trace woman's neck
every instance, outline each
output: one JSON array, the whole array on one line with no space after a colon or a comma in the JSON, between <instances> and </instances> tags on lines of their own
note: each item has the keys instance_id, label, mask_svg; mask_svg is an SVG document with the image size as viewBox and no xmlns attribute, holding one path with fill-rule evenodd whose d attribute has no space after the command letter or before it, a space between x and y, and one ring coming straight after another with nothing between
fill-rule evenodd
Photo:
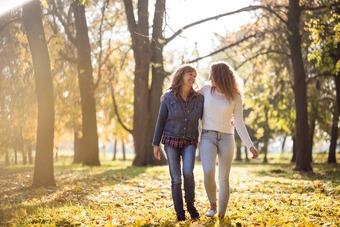
<instances>
[{"instance_id":1,"label":"woman's neck","mask_svg":"<svg viewBox=\"0 0 340 227\"><path fill-rule=\"evenodd\" d=\"M186 101L189 94L190 94L191 88L182 87L180 90L180 96Z\"/></svg>"}]
</instances>

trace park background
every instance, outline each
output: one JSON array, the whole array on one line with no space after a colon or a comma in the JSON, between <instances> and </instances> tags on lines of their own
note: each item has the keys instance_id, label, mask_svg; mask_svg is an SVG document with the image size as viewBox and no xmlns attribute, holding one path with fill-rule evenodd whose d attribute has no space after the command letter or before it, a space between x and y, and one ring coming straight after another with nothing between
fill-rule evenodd
<instances>
[{"instance_id":1,"label":"park background","mask_svg":"<svg viewBox=\"0 0 340 227\"><path fill-rule=\"evenodd\" d=\"M165 1L130 0L118 1L64 1L56 0L10 1L2 0L0 15L0 166L1 195L0 225L85 225L174 226L168 175L165 156L160 162L153 158L151 142L161 96L169 84L169 74L181 63L192 63L198 70L198 86L207 81L209 65L212 61L222 60L231 64L244 81L244 117L251 137L260 151L259 160L249 160L247 151L237 136L232 185L237 196L232 195L229 215L225 220L203 219L195 225L239 225L250 226L314 225L339 226L339 152L340 64L339 60L340 18L339 0L286 0L238 1L199 1L187 0ZM202 176L198 150L196 173L199 211L205 212L206 200L202 186ZM254 198L247 200L253 192ZM127 185L116 190L122 184ZM189 221L183 225L193 224Z\"/></svg>"}]
</instances>

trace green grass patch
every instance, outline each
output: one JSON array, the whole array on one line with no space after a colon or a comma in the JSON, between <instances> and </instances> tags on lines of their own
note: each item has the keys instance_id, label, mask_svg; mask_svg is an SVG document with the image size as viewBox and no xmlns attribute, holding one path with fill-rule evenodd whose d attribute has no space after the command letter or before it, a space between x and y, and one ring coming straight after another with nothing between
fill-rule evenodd
<instances>
[{"instance_id":1,"label":"green grass patch","mask_svg":"<svg viewBox=\"0 0 340 227\"><path fill-rule=\"evenodd\" d=\"M170 178L167 166L153 167L133 167L131 161L106 161L99 167L84 167L80 165L64 164L55 166L55 176L58 187L50 188L29 189L33 173L33 167L8 167L0 169L0 226L150 226L300 226L339 226L340 202L340 165L313 164L314 173L302 173L293 171L294 165L290 164L289 157L277 156L270 159L270 164L262 164L260 160L245 162L233 162L230 179L231 191L230 201L225 219L209 218L203 216L208 208L208 202L204 189L202 167L200 162L196 162L195 172L196 184L196 201L197 207L202 216L198 221L193 222L189 220L177 224L172 203L171 194Z\"/></svg>"}]
</instances>

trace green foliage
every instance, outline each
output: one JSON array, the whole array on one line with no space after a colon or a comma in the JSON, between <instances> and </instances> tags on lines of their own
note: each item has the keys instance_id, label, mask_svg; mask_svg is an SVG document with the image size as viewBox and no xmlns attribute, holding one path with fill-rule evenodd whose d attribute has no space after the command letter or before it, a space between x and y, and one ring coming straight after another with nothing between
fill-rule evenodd
<instances>
[{"instance_id":1,"label":"green foliage","mask_svg":"<svg viewBox=\"0 0 340 227\"><path fill-rule=\"evenodd\" d=\"M86 167L78 165L57 165L55 169L57 188L40 188L35 190L26 188L32 178L32 169L18 167L2 168L0 172L0 182L2 186L2 192L0 196L0 225L31 226L160 226L308 226L337 226L340 203L338 199L340 195L340 165L314 164L314 173L304 174L292 171L293 165L289 164L289 156L269 155L270 165L259 164L259 159L249 163L235 162L232 167L231 174L231 195L226 218L222 220L202 216L197 222L188 221L176 224L171 195L170 179L167 166L157 167L131 167L131 161L104 162L101 167ZM208 202L204 189L202 167L198 161L195 168L196 188L196 203L199 211L203 216L208 208ZM313 158L316 162L323 157L318 155Z\"/></svg>"},{"instance_id":2,"label":"green foliage","mask_svg":"<svg viewBox=\"0 0 340 227\"><path fill-rule=\"evenodd\" d=\"M307 21L305 29L309 32L309 38L312 42L311 47L310 45L311 50L308 56L308 61L315 61L318 69L322 72L329 72L335 75L340 72L340 61L338 57L340 48L340 19L339 8L340 0L332 0L330 1L316 1L323 7L320 13L311 15L309 21Z\"/></svg>"}]
</instances>

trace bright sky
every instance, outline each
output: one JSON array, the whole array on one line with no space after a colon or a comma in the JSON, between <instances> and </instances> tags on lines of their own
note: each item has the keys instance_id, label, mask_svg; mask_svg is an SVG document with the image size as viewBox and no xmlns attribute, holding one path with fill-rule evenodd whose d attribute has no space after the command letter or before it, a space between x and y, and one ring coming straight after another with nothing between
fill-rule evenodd
<instances>
[{"instance_id":1,"label":"bright sky","mask_svg":"<svg viewBox=\"0 0 340 227\"><path fill-rule=\"evenodd\" d=\"M206 1L194 0L168 0L166 3L168 17L167 18L167 22L173 31L176 31L180 28L195 21L220 14L230 12L250 5L254 0L210 0ZM193 51L195 48L195 42L200 56L206 55L207 54L214 50L214 45L212 42L212 38L214 37L214 33L218 33L222 35L226 33L226 31L234 31L238 29L238 27L250 21L250 13L241 13L225 17L190 28L183 32L181 37L176 38L167 45L166 49L172 50L176 49L180 51L186 48ZM165 34L166 38L172 34L170 30L167 30ZM194 55L191 59L195 59Z\"/></svg>"},{"instance_id":2,"label":"bright sky","mask_svg":"<svg viewBox=\"0 0 340 227\"><path fill-rule=\"evenodd\" d=\"M170 29L175 31L188 24L198 20L224 13L233 11L250 5L255 0L210 0L206 1L200 0L167 0L166 3L167 22L168 26L165 35L167 37L174 33ZM166 47L166 49L182 51L187 48L190 55L196 47L200 56L206 55L212 51L214 47L212 41L214 33L224 34L228 31L236 30L241 25L247 23L250 19L250 14L246 13L243 13L225 17L211 22L206 22L202 24L188 29L181 34L181 37L178 37L171 41ZM0 0L0 16L12 10L19 8L24 3L31 0ZM150 0L150 4L154 3ZM191 59L195 59L194 55Z\"/></svg>"},{"instance_id":3,"label":"bright sky","mask_svg":"<svg viewBox=\"0 0 340 227\"><path fill-rule=\"evenodd\" d=\"M4 15L3 14L18 8L21 7L22 3L29 1L31 0L0 0L0 16Z\"/></svg>"}]
</instances>

